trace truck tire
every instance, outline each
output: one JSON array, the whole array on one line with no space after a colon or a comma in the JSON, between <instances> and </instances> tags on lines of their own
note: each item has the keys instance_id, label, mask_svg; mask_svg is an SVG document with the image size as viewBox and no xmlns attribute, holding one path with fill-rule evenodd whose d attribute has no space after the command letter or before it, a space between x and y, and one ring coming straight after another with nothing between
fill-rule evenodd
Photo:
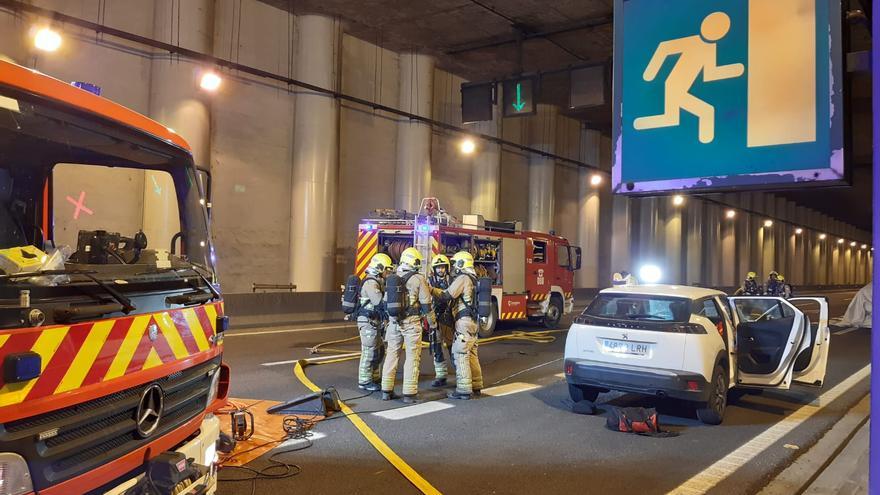
<instances>
[{"instance_id":1,"label":"truck tire","mask_svg":"<svg viewBox=\"0 0 880 495\"><path fill-rule=\"evenodd\" d=\"M547 310L543 319L543 325L549 329L554 329L558 328L563 312L563 304L561 298L557 295L553 295L550 299Z\"/></svg>"},{"instance_id":2,"label":"truck tire","mask_svg":"<svg viewBox=\"0 0 880 495\"><path fill-rule=\"evenodd\" d=\"M478 327L478 336L481 338L487 338L493 336L498 320L498 305L494 298L492 301L492 306L490 316L486 318L481 318Z\"/></svg>"},{"instance_id":3,"label":"truck tire","mask_svg":"<svg viewBox=\"0 0 880 495\"><path fill-rule=\"evenodd\" d=\"M728 380L727 373L722 366L716 366L713 373L713 379L710 386L711 390L710 396L708 401L699 405L696 412L698 419L705 424L712 425L717 425L722 422L727 403L728 387Z\"/></svg>"},{"instance_id":4,"label":"truck tire","mask_svg":"<svg viewBox=\"0 0 880 495\"><path fill-rule=\"evenodd\" d=\"M588 401L595 402L601 390L597 388L588 386L568 384L569 394L573 402L578 403L576 402Z\"/></svg>"}]
</instances>

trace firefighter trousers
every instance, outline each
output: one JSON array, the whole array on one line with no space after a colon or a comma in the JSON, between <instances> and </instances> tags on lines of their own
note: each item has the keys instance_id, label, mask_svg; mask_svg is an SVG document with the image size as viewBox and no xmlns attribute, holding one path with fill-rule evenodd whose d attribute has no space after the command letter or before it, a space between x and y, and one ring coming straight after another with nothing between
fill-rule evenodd
<instances>
[{"instance_id":1,"label":"firefighter trousers","mask_svg":"<svg viewBox=\"0 0 880 495\"><path fill-rule=\"evenodd\" d=\"M447 378L448 372L448 362L453 359L452 350L454 331L452 326L443 323L439 323L439 328L441 343L440 355L433 354L435 374L435 378L440 379ZM445 348L449 356L448 360L444 358L442 348ZM453 366L456 366L453 361Z\"/></svg>"},{"instance_id":2,"label":"firefighter trousers","mask_svg":"<svg viewBox=\"0 0 880 495\"><path fill-rule=\"evenodd\" d=\"M478 328L476 323L471 317L462 317L455 322L455 335L452 347L452 353L454 357L456 366L456 391L463 394L472 394L474 390L481 390L483 386L483 378L478 356L477 342L478 334Z\"/></svg>"},{"instance_id":3,"label":"firefighter trousers","mask_svg":"<svg viewBox=\"0 0 880 495\"><path fill-rule=\"evenodd\" d=\"M382 370L382 380L381 387L384 392L393 392L401 350L404 350L403 380L402 391L403 395L415 395L418 391L419 369L422 338L422 327L419 317L410 317L401 322L391 321L386 328L386 355Z\"/></svg>"},{"instance_id":4,"label":"firefighter trousers","mask_svg":"<svg viewBox=\"0 0 880 495\"><path fill-rule=\"evenodd\" d=\"M371 383L378 383L380 379L382 362L384 355L385 346L380 334L381 327L375 322L361 316L357 321L361 344L361 353L358 371L358 384L363 385Z\"/></svg>"}]
</instances>

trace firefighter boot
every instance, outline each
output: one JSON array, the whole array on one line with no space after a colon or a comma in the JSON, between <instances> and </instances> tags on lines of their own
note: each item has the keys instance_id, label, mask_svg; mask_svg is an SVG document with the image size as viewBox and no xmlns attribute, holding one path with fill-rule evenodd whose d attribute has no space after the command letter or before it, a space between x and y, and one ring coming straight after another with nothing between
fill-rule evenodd
<instances>
[{"instance_id":1,"label":"firefighter boot","mask_svg":"<svg viewBox=\"0 0 880 495\"><path fill-rule=\"evenodd\" d=\"M451 399L464 400L469 400L473 397L471 396L473 395L461 392L457 391L448 392L447 394L447 398Z\"/></svg>"}]
</instances>

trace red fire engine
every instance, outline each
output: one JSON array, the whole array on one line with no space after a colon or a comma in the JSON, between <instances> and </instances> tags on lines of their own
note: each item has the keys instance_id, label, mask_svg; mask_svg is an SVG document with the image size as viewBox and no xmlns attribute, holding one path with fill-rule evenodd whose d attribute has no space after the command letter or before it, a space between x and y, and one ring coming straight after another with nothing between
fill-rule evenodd
<instances>
[{"instance_id":1,"label":"red fire engine","mask_svg":"<svg viewBox=\"0 0 880 495\"><path fill-rule=\"evenodd\" d=\"M480 335L485 338L493 333L498 320L525 320L540 321L549 328L556 327L563 315L573 310L573 272L581 267L581 248L570 245L566 238L552 234L523 231L520 222L501 222L487 221L478 215L465 215L460 222L444 212L436 198L425 198L418 214L397 210L376 210L372 216L361 221L359 226L355 268L355 274L363 277L370 258L378 252L386 252L396 263L403 249L414 246L422 252L426 260L439 253L451 255L460 250L470 251L474 256L477 276L493 279L493 314L480 323ZM430 263L426 263L425 272L429 269Z\"/></svg>"}]
</instances>

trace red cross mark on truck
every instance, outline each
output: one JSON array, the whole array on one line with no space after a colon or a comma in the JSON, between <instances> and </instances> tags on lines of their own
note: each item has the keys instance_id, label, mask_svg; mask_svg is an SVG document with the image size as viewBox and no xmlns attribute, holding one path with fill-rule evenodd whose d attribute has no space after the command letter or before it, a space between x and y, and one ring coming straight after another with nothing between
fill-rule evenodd
<instances>
[{"instance_id":1,"label":"red cross mark on truck","mask_svg":"<svg viewBox=\"0 0 880 495\"><path fill-rule=\"evenodd\" d=\"M86 195L85 191L81 191L80 195L78 200L74 200L71 196L66 196L67 201L74 205L75 209L73 215L74 220L78 219L81 210L89 215L93 215L93 211L84 205L85 195Z\"/></svg>"}]
</instances>

